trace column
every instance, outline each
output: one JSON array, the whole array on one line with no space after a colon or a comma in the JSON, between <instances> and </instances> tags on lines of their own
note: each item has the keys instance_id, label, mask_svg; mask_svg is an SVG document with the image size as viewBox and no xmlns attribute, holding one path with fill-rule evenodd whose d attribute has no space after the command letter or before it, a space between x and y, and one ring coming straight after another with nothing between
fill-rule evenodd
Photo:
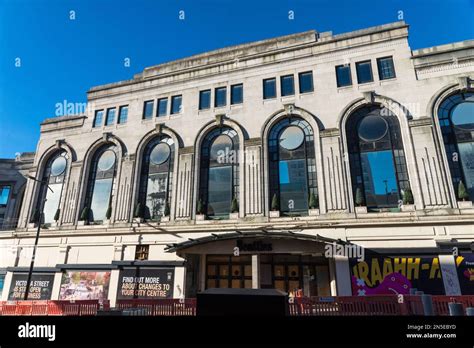
<instances>
[{"instance_id":1,"label":"column","mask_svg":"<svg viewBox=\"0 0 474 348\"><path fill-rule=\"evenodd\" d=\"M260 255L256 254L252 255L252 288L255 289L259 289L260 287Z\"/></svg>"},{"instance_id":2,"label":"column","mask_svg":"<svg viewBox=\"0 0 474 348\"><path fill-rule=\"evenodd\" d=\"M348 257L344 256L340 256L336 255L334 258L336 278L337 296L352 296L351 278L350 273L349 262Z\"/></svg>"}]
</instances>

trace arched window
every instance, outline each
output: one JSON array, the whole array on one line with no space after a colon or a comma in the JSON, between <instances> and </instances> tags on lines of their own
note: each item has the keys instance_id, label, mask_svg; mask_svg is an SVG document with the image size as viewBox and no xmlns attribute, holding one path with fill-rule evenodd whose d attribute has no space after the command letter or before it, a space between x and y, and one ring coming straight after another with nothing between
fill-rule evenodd
<instances>
[{"instance_id":1,"label":"arched window","mask_svg":"<svg viewBox=\"0 0 474 348\"><path fill-rule=\"evenodd\" d=\"M238 161L239 139L236 131L228 127L220 127L212 130L206 135L202 143L201 150L200 188L199 197L205 210L205 214L211 218L228 218L231 211L231 203L234 198L239 199L239 168Z\"/></svg>"},{"instance_id":2,"label":"arched window","mask_svg":"<svg viewBox=\"0 0 474 348\"><path fill-rule=\"evenodd\" d=\"M474 200L474 93L470 92L466 93L459 93L451 96L444 100L441 104L438 111L438 116L450 170L455 190L457 196L459 194L458 190L459 184L462 181L467 190L470 199Z\"/></svg>"},{"instance_id":3,"label":"arched window","mask_svg":"<svg viewBox=\"0 0 474 348\"><path fill-rule=\"evenodd\" d=\"M387 109L376 106L367 106L356 111L350 116L346 125L346 130L353 194L356 205L364 205L373 210L388 210L398 207L404 191L410 189L408 174L398 118Z\"/></svg>"},{"instance_id":4,"label":"arched window","mask_svg":"<svg viewBox=\"0 0 474 348\"><path fill-rule=\"evenodd\" d=\"M278 199L280 212L289 215L303 215L307 214L309 205L309 198L311 193L317 197L317 185L316 166L314 146L314 137L313 130L309 124L304 120L298 117L293 116L288 118L284 118L272 127L269 134L268 146L269 152L269 174L270 194L269 199L271 203L276 195Z\"/></svg>"},{"instance_id":5,"label":"arched window","mask_svg":"<svg viewBox=\"0 0 474 348\"><path fill-rule=\"evenodd\" d=\"M91 170L89 176L87 192L86 196L85 207L89 208L89 219L92 221L102 221L106 219L106 213L112 202L113 184L116 172L118 158L116 145L106 144L97 150L93 157L91 164Z\"/></svg>"},{"instance_id":6,"label":"arched window","mask_svg":"<svg viewBox=\"0 0 474 348\"><path fill-rule=\"evenodd\" d=\"M44 217L43 222L47 224L54 222L54 219L56 214L60 208L60 202L64 183L68 169L69 157L66 151L60 151L51 157L48 161L44 170L36 208L36 212L40 212L43 211Z\"/></svg>"},{"instance_id":7,"label":"arched window","mask_svg":"<svg viewBox=\"0 0 474 348\"><path fill-rule=\"evenodd\" d=\"M163 136L152 139L147 145L144 150L142 162L141 171L138 202L144 207L144 219L158 220L164 215L166 204L169 207L171 201L172 183L173 178L174 148L175 144L171 138L167 136Z\"/></svg>"}]
</instances>

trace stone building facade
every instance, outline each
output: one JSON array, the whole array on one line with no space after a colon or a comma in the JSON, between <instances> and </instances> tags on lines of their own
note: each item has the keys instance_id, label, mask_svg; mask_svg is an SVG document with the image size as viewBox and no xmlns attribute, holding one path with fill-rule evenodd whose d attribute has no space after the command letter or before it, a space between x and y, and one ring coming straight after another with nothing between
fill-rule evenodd
<instances>
[{"instance_id":1,"label":"stone building facade","mask_svg":"<svg viewBox=\"0 0 474 348\"><path fill-rule=\"evenodd\" d=\"M38 220L42 226L35 268L38 280L45 280L45 298L107 298L114 302L130 298L189 297L208 287L272 287L288 291L299 289L311 296L406 293L415 288L434 294L473 294L474 186L473 143L474 41L467 41L412 51L408 44L408 27L403 21L343 34L310 31L217 50L145 69L130 80L90 88L86 115L51 118L41 123L41 135L29 175L38 179L27 181L17 228L0 233L1 266L5 278L3 300L15 297L29 263ZM53 194L43 182L53 187Z\"/></svg>"}]
</instances>

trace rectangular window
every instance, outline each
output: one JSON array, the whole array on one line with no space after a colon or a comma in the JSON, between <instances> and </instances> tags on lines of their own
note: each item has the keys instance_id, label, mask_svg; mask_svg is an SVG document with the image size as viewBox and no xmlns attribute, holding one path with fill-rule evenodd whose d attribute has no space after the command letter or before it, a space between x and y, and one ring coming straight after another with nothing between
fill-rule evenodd
<instances>
[{"instance_id":1,"label":"rectangular window","mask_svg":"<svg viewBox=\"0 0 474 348\"><path fill-rule=\"evenodd\" d=\"M379 77L380 80L390 79L396 77L394 68L393 59L392 57L385 57L381 58L378 58L377 61Z\"/></svg>"},{"instance_id":2,"label":"rectangular window","mask_svg":"<svg viewBox=\"0 0 474 348\"><path fill-rule=\"evenodd\" d=\"M114 124L115 120L115 113L116 109L114 108L108 108L107 111L105 123L106 126Z\"/></svg>"},{"instance_id":3,"label":"rectangular window","mask_svg":"<svg viewBox=\"0 0 474 348\"><path fill-rule=\"evenodd\" d=\"M180 95L176 95L178 96L172 96L171 101L171 114L176 114L181 113L182 109L182 96Z\"/></svg>"},{"instance_id":4,"label":"rectangular window","mask_svg":"<svg viewBox=\"0 0 474 348\"><path fill-rule=\"evenodd\" d=\"M143 115L143 119L151 119L153 116L154 101L152 100L148 101L145 101L144 106Z\"/></svg>"},{"instance_id":5,"label":"rectangular window","mask_svg":"<svg viewBox=\"0 0 474 348\"><path fill-rule=\"evenodd\" d=\"M352 85L351 72L350 65L348 64L346 65L342 65L336 66L337 87L341 87L348 86Z\"/></svg>"},{"instance_id":6,"label":"rectangular window","mask_svg":"<svg viewBox=\"0 0 474 348\"><path fill-rule=\"evenodd\" d=\"M309 72L305 72L299 73L299 92L302 93L312 92L314 90L313 83L313 75L311 71Z\"/></svg>"},{"instance_id":7,"label":"rectangular window","mask_svg":"<svg viewBox=\"0 0 474 348\"><path fill-rule=\"evenodd\" d=\"M149 252L149 245L137 245L136 248L135 256L135 260L139 260L141 261L148 260Z\"/></svg>"},{"instance_id":8,"label":"rectangular window","mask_svg":"<svg viewBox=\"0 0 474 348\"><path fill-rule=\"evenodd\" d=\"M276 98L276 79L274 78L269 78L271 79L267 79L263 80L263 98L266 99Z\"/></svg>"},{"instance_id":9,"label":"rectangular window","mask_svg":"<svg viewBox=\"0 0 474 348\"><path fill-rule=\"evenodd\" d=\"M8 204L10 193L11 187L8 185L3 185L5 186L0 186L0 206L5 206Z\"/></svg>"},{"instance_id":10,"label":"rectangular window","mask_svg":"<svg viewBox=\"0 0 474 348\"><path fill-rule=\"evenodd\" d=\"M127 122L128 116L128 106L121 106L119 110L119 115L118 122L119 124L123 124Z\"/></svg>"},{"instance_id":11,"label":"rectangular window","mask_svg":"<svg viewBox=\"0 0 474 348\"><path fill-rule=\"evenodd\" d=\"M94 117L93 127L100 127L102 124L103 117L104 111L102 110L97 110L95 113L95 119Z\"/></svg>"},{"instance_id":12,"label":"rectangular window","mask_svg":"<svg viewBox=\"0 0 474 348\"><path fill-rule=\"evenodd\" d=\"M160 98L162 99L158 99L158 104L157 117L164 116L168 115L167 114L167 106L168 98Z\"/></svg>"},{"instance_id":13,"label":"rectangular window","mask_svg":"<svg viewBox=\"0 0 474 348\"><path fill-rule=\"evenodd\" d=\"M231 103L232 105L236 104L240 104L243 103L243 84L237 84L231 86Z\"/></svg>"},{"instance_id":14,"label":"rectangular window","mask_svg":"<svg viewBox=\"0 0 474 348\"><path fill-rule=\"evenodd\" d=\"M207 90L200 91L199 96L199 110L209 109L210 108L211 98L211 89Z\"/></svg>"},{"instance_id":15,"label":"rectangular window","mask_svg":"<svg viewBox=\"0 0 474 348\"><path fill-rule=\"evenodd\" d=\"M215 88L215 107L222 107L226 105L226 87Z\"/></svg>"},{"instance_id":16,"label":"rectangular window","mask_svg":"<svg viewBox=\"0 0 474 348\"><path fill-rule=\"evenodd\" d=\"M281 79L281 95L284 96L294 95L294 76L292 75L288 75L286 76L282 76Z\"/></svg>"},{"instance_id":17,"label":"rectangular window","mask_svg":"<svg viewBox=\"0 0 474 348\"><path fill-rule=\"evenodd\" d=\"M368 60L367 61L357 62L356 64L356 68L358 83L360 84L364 83L373 82L373 76L372 71L371 62L372 61Z\"/></svg>"}]
</instances>

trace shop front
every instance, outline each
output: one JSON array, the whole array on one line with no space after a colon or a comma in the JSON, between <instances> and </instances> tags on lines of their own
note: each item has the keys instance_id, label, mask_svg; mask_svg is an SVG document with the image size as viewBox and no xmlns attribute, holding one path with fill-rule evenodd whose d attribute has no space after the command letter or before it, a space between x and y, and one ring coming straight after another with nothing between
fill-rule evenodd
<instances>
[{"instance_id":1,"label":"shop front","mask_svg":"<svg viewBox=\"0 0 474 348\"><path fill-rule=\"evenodd\" d=\"M335 242L318 236L298 234L287 232L249 232L245 233L228 233L190 240L186 242L169 246L167 251L174 252L186 259L186 295L192 297L196 292L211 288L253 288L276 289L293 294L298 294L306 296L329 296L335 293L335 278L333 260L324 256L324 245L329 242Z\"/></svg>"}]
</instances>

